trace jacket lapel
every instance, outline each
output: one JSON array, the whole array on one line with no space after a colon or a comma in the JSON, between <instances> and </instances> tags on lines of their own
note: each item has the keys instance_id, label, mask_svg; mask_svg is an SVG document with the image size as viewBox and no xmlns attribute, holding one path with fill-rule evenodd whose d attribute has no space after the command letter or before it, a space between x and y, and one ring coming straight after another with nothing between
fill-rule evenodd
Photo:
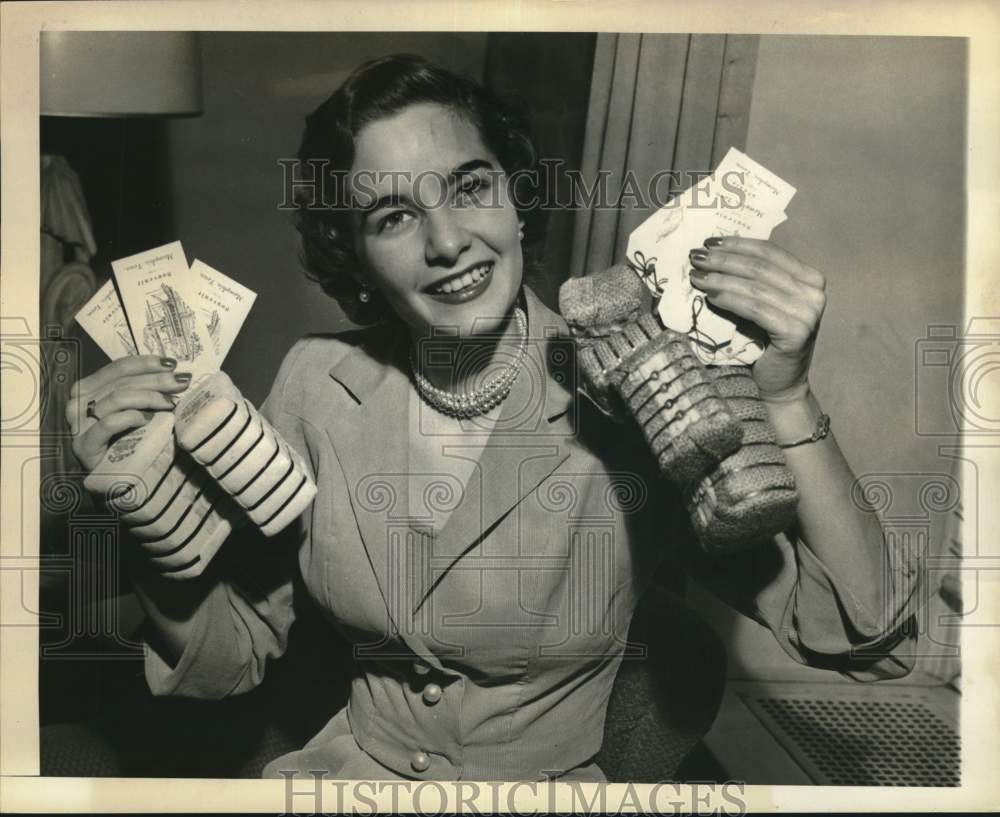
<instances>
[{"instance_id":1,"label":"jacket lapel","mask_svg":"<svg viewBox=\"0 0 1000 817\"><path fill-rule=\"evenodd\" d=\"M422 585L412 613L417 614L438 585L460 559L480 545L496 525L570 456L566 437L572 434L575 385L573 343L563 318L546 307L529 288L524 287L524 294L529 330L529 340L524 363L517 379L502 406L499 418L469 478L460 503L452 512L440 532L425 532L423 537L432 571L421 571Z\"/></svg>"},{"instance_id":2,"label":"jacket lapel","mask_svg":"<svg viewBox=\"0 0 1000 817\"><path fill-rule=\"evenodd\" d=\"M466 554L473 550L521 501L568 459L577 414L576 399L587 395L576 386L574 345L563 317L548 309L527 286L523 289L530 335L525 363L503 406L498 420L465 487L461 500L438 533L419 520L408 518L409 418L410 381L407 357L408 336L402 324L392 323L373 330L329 371L354 399L344 415L334 418L327 430L346 476L352 504L366 551L396 631L419 653L431 637L429 616L419 611L446 574Z\"/></svg>"},{"instance_id":3,"label":"jacket lapel","mask_svg":"<svg viewBox=\"0 0 1000 817\"><path fill-rule=\"evenodd\" d=\"M345 476L351 504L365 550L395 631L402 636L407 629L405 618L400 615L399 588L392 577L399 572L394 567L398 554L405 550L412 533L406 516L408 507L408 394L410 387L406 366L406 334L403 326L395 321L360 331L361 339L330 370L329 375L346 389L353 400L344 402L344 408L331 418L326 430Z\"/></svg>"}]
</instances>

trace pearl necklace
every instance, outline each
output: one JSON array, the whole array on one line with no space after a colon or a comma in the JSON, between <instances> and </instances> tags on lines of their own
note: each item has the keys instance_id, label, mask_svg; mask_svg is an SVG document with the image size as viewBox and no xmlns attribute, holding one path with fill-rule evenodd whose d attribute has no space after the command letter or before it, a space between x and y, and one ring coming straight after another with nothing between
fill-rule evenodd
<instances>
[{"instance_id":1,"label":"pearl necklace","mask_svg":"<svg viewBox=\"0 0 1000 817\"><path fill-rule=\"evenodd\" d=\"M499 374L492 377L479 388L471 392L450 392L435 387L418 369L413 357L412 348L409 354L410 365L418 391L423 399L435 409L448 416L468 419L486 413L505 399L517 377L522 365L527 346L527 321L524 311L519 307L515 307L514 315L519 327L521 337L513 360Z\"/></svg>"}]
</instances>

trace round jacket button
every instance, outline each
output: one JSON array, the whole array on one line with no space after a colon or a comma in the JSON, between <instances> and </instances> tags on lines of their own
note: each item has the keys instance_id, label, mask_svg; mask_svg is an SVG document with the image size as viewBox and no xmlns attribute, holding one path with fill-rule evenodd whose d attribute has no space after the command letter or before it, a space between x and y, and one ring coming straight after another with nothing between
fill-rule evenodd
<instances>
[{"instance_id":1,"label":"round jacket button","mask_svg":"<svg viewBox=\"0 0 1000 817\"><path fill-rule=\"evenodd\" d=\"M432 705L438 702L441 698L443 694L442 688L438 685L434 683L430 683L425 686L423 690L422 697L426 704Z\"/></svg>"},{"instance_id":2,"label":"round jacket button","mask_svg":"<svg viewBox=\"0 0 1000 817\"><path fill-rule=\"evenodd\" d=\"M415 772L422 772L427 770L430 765L430 758L425 752L419 751L414 753L411 759L411 766Z\"/></svg>"},{"instance_id":3,"label":"round jacket button","mask_svg":"<svg viewBox=\"0 0 1000 817\"><path fill-rule=\"evenodd\" d=\"M413 663L413 669L414 673L420 675L424 675L428 674L431 670L431 666L418 661Z\"/></svg>"}]
</instances>

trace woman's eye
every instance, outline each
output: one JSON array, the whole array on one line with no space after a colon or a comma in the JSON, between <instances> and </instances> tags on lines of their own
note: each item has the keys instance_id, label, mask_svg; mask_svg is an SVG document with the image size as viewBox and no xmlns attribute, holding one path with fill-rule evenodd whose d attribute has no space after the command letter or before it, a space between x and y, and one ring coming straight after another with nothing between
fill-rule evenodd
<instances>
[{"instance_id":1,"label":"woman's eye","mask_svg":"<svg viewBox=\"0 0 1000 817\"><path fill-rule=\"evenodd\" d=\"M392 229L399 226L410 214L405 211L395 211L383 217L379 222L379 233L386 229Z\"/></svg>"},{"instance_id":2,"label":"woman's eye","mask_svg":"<svg viewBox=\"0 0 1000 817\"><path fill-rule=\"evenodd\" d=\"M460 198L474 195L478 192L486 190L489 186L489 180L478 176L470 176L463 180L457 191Z\"/></svg>"}]
</instances>

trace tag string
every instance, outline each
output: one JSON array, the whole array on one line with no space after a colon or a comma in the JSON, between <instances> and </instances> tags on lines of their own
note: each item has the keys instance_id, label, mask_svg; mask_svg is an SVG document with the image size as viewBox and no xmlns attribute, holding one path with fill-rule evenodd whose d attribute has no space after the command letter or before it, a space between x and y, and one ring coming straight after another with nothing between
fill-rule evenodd
<instances>
[{"instance_id":1,"label":"tag string","mask_svg":"<svg viewBox=\"0 0 1000 817\"><path fill-rule=\"evenodd\" d=\"M727 340L721 343L716 342L711 336L698 327L698 317L705 305L704 296L698 295L692 302L692 317L691 328L687 333L688 337L696 344L710 355L710 359L714 360L718 352L729 345L732 340Z\"/></svg>"},{"instance_id":2,"label":"tag string","mask_svg":"<svg viewBox=\"0 0 1000 817\"><path fill-rule=\"evenodd\" d=\"M633 254L632 258L626 258L627 263L632 270L638 274L640 278L651 283L657 296L662 295L663 291L661 284L666 284L668 279L665 276L662 280L656 276L656 257L652 257L647 259L642 251L636 250Z\"/></svg>"}]
</instances>

